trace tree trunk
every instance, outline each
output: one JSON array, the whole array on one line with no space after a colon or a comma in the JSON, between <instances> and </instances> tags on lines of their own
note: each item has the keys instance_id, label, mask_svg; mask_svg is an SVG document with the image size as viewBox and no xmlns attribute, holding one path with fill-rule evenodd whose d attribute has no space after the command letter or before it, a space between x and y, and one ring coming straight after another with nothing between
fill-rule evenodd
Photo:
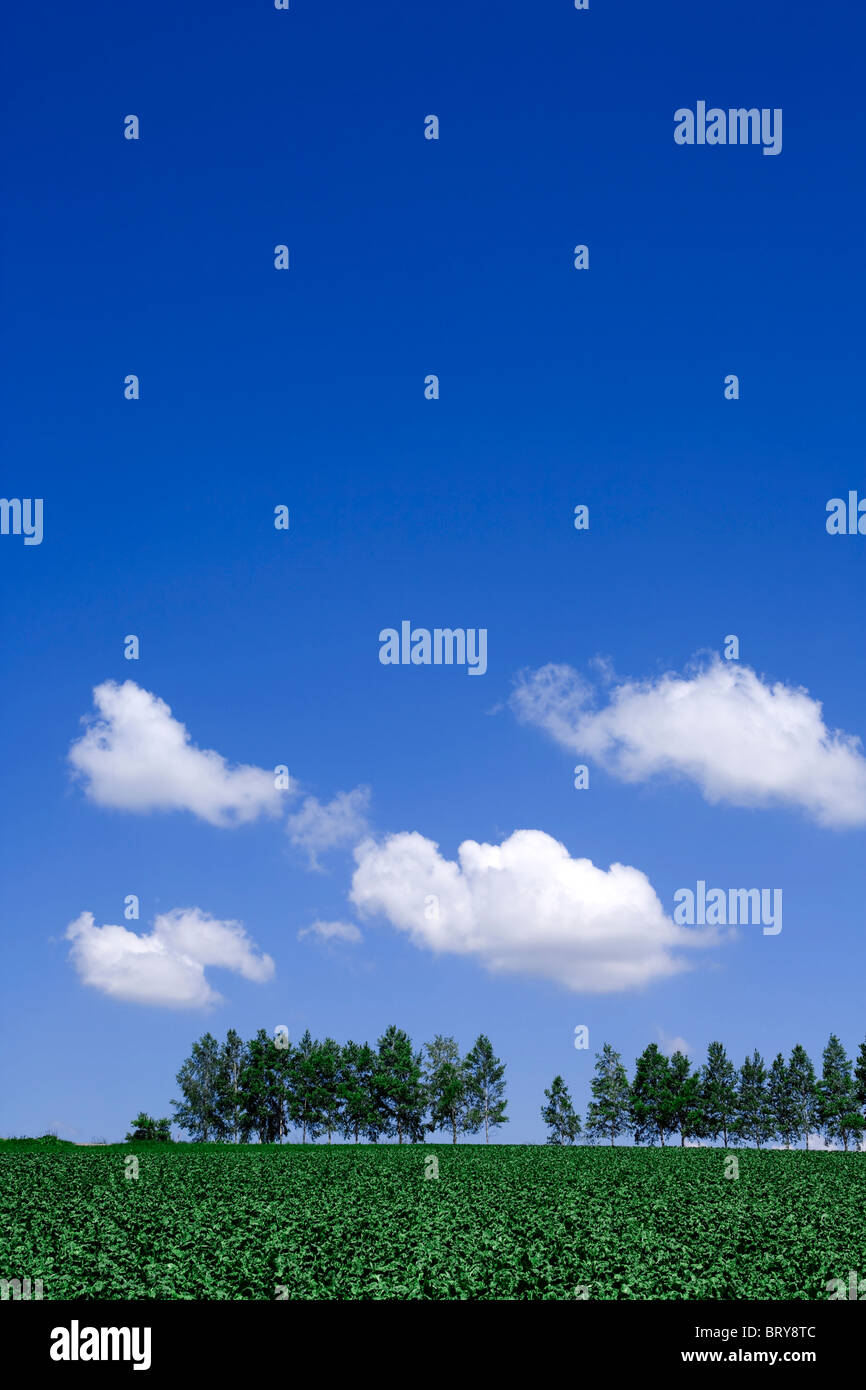
<instances>
[{"instance_id":1,"label":"tree trunk","mask_svg":"<svg viewBox=\"0 0 866 1390\"><path fill-rule=\"evenodd\" d=\"M685 1138L684 1133L685 1132L681 1131L681 1147L684 1147L685 1142Z\"/></svg>"},{"instance_id":2,"label":"tree trunk","mask_svg":"<svg viewBox=\"0 0 866 1390\"><path fill-rule=\"evenodd\" d=\"M456 1146L457 1140L456 1117L452 1117L453 1142Z\"/></svg>"},{"instance_id":3,"label":"tree trunk","mask_svg":"<svg viewBox=\"0 0 866 1390\"><path fill-rule=\"evenodd\" d=\"M485 1143L489 1143L488 1118L486 1110L485 1113Z\"/></svg>"}]
</instances>

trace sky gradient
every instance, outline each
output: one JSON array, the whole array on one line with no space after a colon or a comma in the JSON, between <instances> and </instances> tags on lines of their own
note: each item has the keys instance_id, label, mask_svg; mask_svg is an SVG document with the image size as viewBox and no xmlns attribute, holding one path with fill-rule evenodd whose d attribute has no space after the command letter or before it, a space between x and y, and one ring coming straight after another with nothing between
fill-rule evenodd
<instances>
[{"instance_id":1,"label":"sky gradient","mask_svg":"<svg viewBox=\"0 0 866 1390\"><path fill-rule=\"evenodd\" d=\"M138 1110L168 1115L178 1068L199 1034L275 1028L373 1041L394 1021L420 1043L452 1032L465 1050L483 1030L508 1065L510 1142L540 1141L543 1089L559 1071L585 1112L593 1054L610 1040L630 1067L647 1042L686 1046L696 1064L719 1037L735 1059L804 1044L816 1063L831 1030L852 1054L863 1039L864 690L866 651L860 632L865 536L827 534L826 502L866 486L863 451L861 11L841 5L799 24L787 4L734 1L722 13L637 3L441 5L199 3L17 9L6 53L3 496L44 499L43 543L1 535L4 739L2 1133L119 1139ZM675 892L697 884L782 890L783 930L692 931L672 923ZM674 111L697 104L783 109L783 151L675 144ZM485 628L488 669L381 664L379 634L407 619L415 628ZM161 920L162 1001L147 969L97 930L109 925L147 936ZM114 711L107 730L76 757L98 686ZM356 927L359 938L309 931L316 921ZM245 930L209 931L193 910ZM123 138L128 113L140 116L140 140ZM140 920L123 919L128 894L140 896ZM276 792L272 769L284 764L293 785ZM589 270L574 269L575 245L589 246ZM589 506L589 530L574 529L575 505ZM723 659L727 635L739 637L739 662ZM589 789L572 786L577 763L590 767ZM423 138L428 113L440 117L440 139ZM140 400L123 398L129 373L140 377ZM589 1052L572 1045L579 1024L590 1027ZM439 922L424 916L429 894L441 896ZM275 270L274 247L286 244L291 268ZM139 660L123 658L127 635L140 638ZM439 376L440 399L424 399L428 374Z\"/></svg>"}]
</instances>

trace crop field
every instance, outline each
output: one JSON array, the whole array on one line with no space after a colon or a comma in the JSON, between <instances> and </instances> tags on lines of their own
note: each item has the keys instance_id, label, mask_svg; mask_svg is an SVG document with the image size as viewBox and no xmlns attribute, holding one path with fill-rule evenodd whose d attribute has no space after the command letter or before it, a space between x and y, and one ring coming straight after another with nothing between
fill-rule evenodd
<instances>
[{"instance_id":1,"label":"crop field","mask_svg":"<svg viewBox=\"0 0 866 1390\"><path fill-rule=\"evenodd\" d=\"M827 1280L866 1270L866 1154L740 1150L738 1178L728 1177L722 1149L565 1148L524 1146L264 1146L133 1144L48 1152L9 1142L0 1146L0 1277L42 1279L44 1299L528 1299L827 1299Z\"/></svg>"}]
</instances>

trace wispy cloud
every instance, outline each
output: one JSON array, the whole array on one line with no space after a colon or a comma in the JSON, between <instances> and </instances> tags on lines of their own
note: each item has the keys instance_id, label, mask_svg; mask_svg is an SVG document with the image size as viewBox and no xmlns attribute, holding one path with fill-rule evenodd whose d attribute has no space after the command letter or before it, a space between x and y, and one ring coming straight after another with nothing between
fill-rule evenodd
<instances>
[{"instance_id":1,"label":"wispy cloud","mask_svg":"<svg viewBox=\"0 0 866 1390\"><path fill-rule=\"evenodd\" d=\"M323 804L314 797L308 797L298 812L289 817L287 827L291 843L307 852L311 869L320 869L319 855L332 849L356 845L367 833L369 828L366 814L370 803L370 789L364 785L350 791L337 793L330 802Z\"/></svg>"},{"instance_id":2,"label":"wispy cloud","mask_svg":"<svg viewBox=\"0 0 866 1390\"><path fill-rule=\"evenodd\" d=\"M859 738L825 726L821 704L803 689L761 679L752 668L715 658L689 675L665 674L654 680L622 682L609 690L604 707L593 708L598 692L568 665L549 665L519 677L511 698L512 708L521 719L543 729L560 744L579 756L591 758L625 782L642 782L660 775L674 775L693 781L708 802L750 807L777 805L799 808L824 827L846 827L866 824L866 760Z\"/></svg>"}]
</instances>

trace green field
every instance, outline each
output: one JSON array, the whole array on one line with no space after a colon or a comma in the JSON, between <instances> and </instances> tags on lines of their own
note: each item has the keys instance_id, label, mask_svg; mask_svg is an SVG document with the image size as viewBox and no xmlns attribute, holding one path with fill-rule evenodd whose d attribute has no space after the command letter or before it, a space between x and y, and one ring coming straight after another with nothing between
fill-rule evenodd
<instances>
[{"instance_id":1,"label":"green field","mask_svg":"<svg viewBox=\"0 0 866 1390\"><path fill-rule=\"evenodd\" d=\"M45 1299L575 1299L583 1288L590 1299L827 1299L826 1281L866 1273L866 1154L739 1150L739 1178L726 1178L723 1149L562 1148L523 1146L262 1146L134 1144L48 1151L35 1145L0 1144L0 1277L42 1278ZM125 1177L130 1154L139 1160L138 1178ZM424 1178L432 1154L438 1161L439 1177Z\"/></svg>"}]
</instances>

